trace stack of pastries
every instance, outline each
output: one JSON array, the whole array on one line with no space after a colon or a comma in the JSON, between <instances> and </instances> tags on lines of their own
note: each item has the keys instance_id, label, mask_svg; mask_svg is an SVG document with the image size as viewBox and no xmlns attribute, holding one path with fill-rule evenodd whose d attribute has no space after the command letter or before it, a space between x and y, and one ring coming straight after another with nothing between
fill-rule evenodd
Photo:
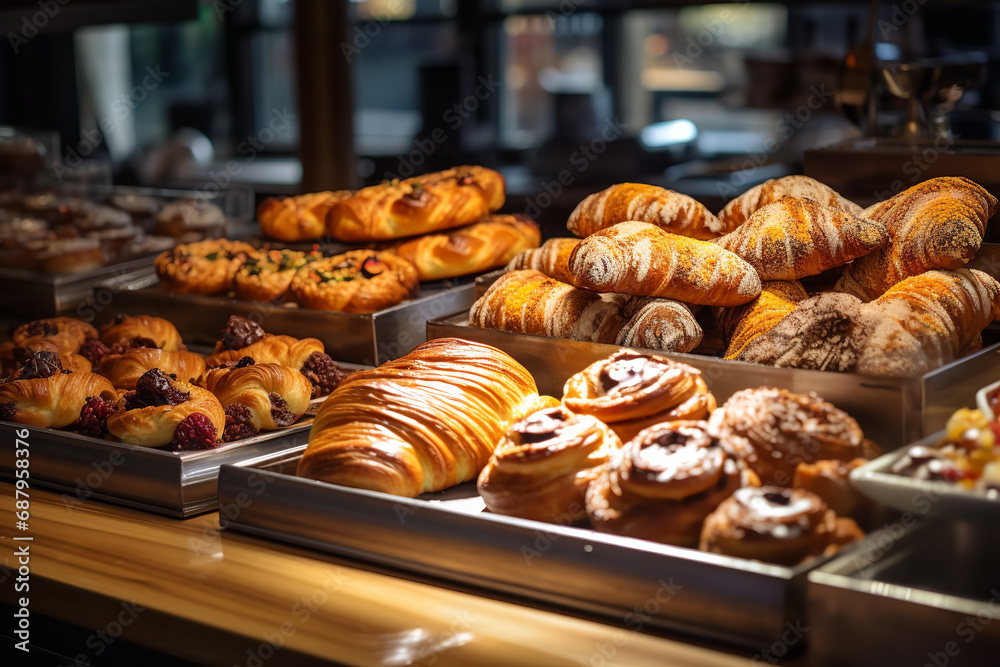
<instances>
[{"instance_id":1,"label":"stack of pastries","mask_svg":"<svg viewBox=\"0 0 1000 667\"><path fill-rule=\"evenodd\" d=\"M740 392L720 407L695 368L667 359L623 351L594 364L567 380L562 400L538 395L534 380L515 360L491 346L455 339L438 339L374 370L355 373L329 396L318 412L297 473L302 477L412 498L473 480L489 511L552 523L589 525L599 531L789 565L829 552L863 535L850 514L863 515L863 506L846 480L850 470L878 452L851 417L815 396L765 388Z\"/></svg>"},{"instance_id":2,"label":"stack of pastries","mask_svg":"<svg viewBox=\"0 0 1000 667\"><path fill-rule=\"evenodd\" d=\"M296 423L306 412L312 399L328 395L347 376L324 351L321 341L266 334L257 324L235 316L231 317L212 355L206 358L186 348L176 328L167 320L146 315L118 316L99 329L67 317L30 322L15 330L13 340L1 347L5 378L0 384L0 419L41 427L74 430L83 435L140 446L185 451L206 449Z\"/></svg>"},{"instance_id":3,"label":"stack of pastries","mask_svg":"<svg viewBox=\"0 0 1000 667\"><path fill-rule=\"evenodd\" d=\"M819 182L804 176L791 176L763 183L733 200L716 216L688 196L653 186L624 183L585 198L570 216L567 228L583 239L557 238L512 259L505 274L471 308L470 324L486 328L673 352L691 352L703 341L703 324L716 326L725 344L724 358L768 365L889 376L920 375L982 347L981 331L1000 313L1000 283L982 271L964 268L982 244L986 225L998 203L988 191L965 178L933 178L865 210Z\"/></svg>"}]
</instances>

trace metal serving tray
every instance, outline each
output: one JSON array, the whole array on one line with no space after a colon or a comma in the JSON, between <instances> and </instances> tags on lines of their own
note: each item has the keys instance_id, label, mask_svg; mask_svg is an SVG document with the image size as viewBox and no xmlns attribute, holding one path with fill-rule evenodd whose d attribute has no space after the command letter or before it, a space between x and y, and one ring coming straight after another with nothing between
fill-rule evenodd
<instances>
[{"instance_id":1,"label":"metal serving tray","mask_svg":"<svg viewBox=\"0 0 1000 667\"><path fill-rule=\"evenodd\" d=\"M868 437L887 450L895 449L942 429L955 409L974 405L977 390L1000 377L1000 344L996 344L921 376L908 378L871 377L853 374L771 367L699 355L640 350L686 363L701 370L706 383L720 404L738 390L766 386L783 388L800 393L814 392L856 418ZM464 312L427 322L427 338L456 337L488 344L505 351L527 368L537 381L540 392L560 397L566 380L590 364L623 349L616 346L573 341L472 327L468 323L468 313Z\"/></svg>"},{"instance_id":2,"label":"metal serving tray","mask_svg":"<svg viewBox=\"0 0 1000 667\"><path fill-rule=\"evenodd\" d=\"M855 667L882 667L886 665L930 665L942 667L997 665L1000 648L1000 535L980 524L926 522L909 531L900 523L888 528L876 545L833 560L809 574L807 600L811 665Z\"/></svg>"},{"instance_id":3,"label":"metal serving tray","mask_svg":"<svg viewBox=\"0 0 1000 667\"><path fill-rule=\"evenodd\" d=\"M177 453L105 441L68 432L0 421L0 478L15 479L15 432L27 428L30 456L29 472L31 485L61 491L64 502L71 507L89 499L96 499L178 518L185 518L218 508L217 484L220 465L251 459L264 461L282 457L307 442L311 423L305 423L228 444L212 450Z\"/></svg>"},{"instance_id":4,"label":"metal serving tray","mask_svg":"<svg viewBox=\"0 0 1000 667\"><path fill-rule=\"evenodd\" d=\"M806 572L829 559L820 557L792 568L611 535L569 525L550 524L488 513L472 482L412 500L293 476L301 450L280 461L223 465L219 478L220 506L236 502L241 509L226 526L243 532L456 582L600 615L636 631L673 630L754 648L769 646L787 630L786 624L802 617ZM851 548L862 547L874 535Z\"/></svg>"},{"instance_id":5,"label":"metal serving tray","mask_svg":"<svg viewBox=\"0 0 1000 667\"><path fill-rule=\"evenodd\" d=\"M460 309L468 309L474 301L474 278L422 283L417 297L372 314L351 314L292 307L278 303L240 301L229 297L173 294L163 289L160 284L140 290L120 289L110 284L99 288L111 292L109 304L97 318L98 322L110 320L119 312L156 314L173 322L186 343L214 345L229 316L238 315L257 321L268 333L317 338L324 343L327 353L335 359L371 366L381 364L404 355L426 340L426 321Z\"/></svg>"}]
</instances>

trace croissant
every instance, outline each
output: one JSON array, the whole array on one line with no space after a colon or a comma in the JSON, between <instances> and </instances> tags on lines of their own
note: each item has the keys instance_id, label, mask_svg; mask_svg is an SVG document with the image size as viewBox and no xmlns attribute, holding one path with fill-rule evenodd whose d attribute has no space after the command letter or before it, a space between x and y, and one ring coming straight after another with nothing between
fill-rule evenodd
<instances>
[{"instance_id":1,"label":"croissant","mask_svg":"<svg viewBox=\"0 0 1000 667\"><path fill-rule=\"evenodd\" d=\"M621 441L607 426L595 418L587 415L574 415L563 407L558 406L538 411L513 424L503 436L478 479L478 490L488 509L496 513L553 523L565 524L586 518L585 497L586 489L597 476L600 468L621 446Z\"/></svg>"},{"instance_id":2,"label":"croissant","mask_svg":"<svg viewBox=\"0 0 1000 667\"><path fill-rule=\"evenodd\" d=\"M614 343L624 323L620 312L625 298L618 295L602 295L579 289L552 279L537 271L523 270L505 274L492 284L484 295L474 303L470 311L470 325L482 328L566 339L610 344Z\"/></svg>"},{"instance_id":3,"label":"croissant","mask_svg":"<svg viewBox=\"0 0 1000 667\"><path fill-rule=\"evenodd\" d=\"M540 401L534 381L523 367L500 350L477 343L455 339L436 339L419 346L412 353L371 370L358 372L348 377L320 407L310 432L309 444L298 466L298 476L403 496L413 496L443 489L476 477L487 463L497 442L509 425L538 408Z\"/></svg>"},{"instance_id":4,"label":"croissant","mask_svg":"<svg viewBox=\"0 0 1000 667\"><path fill-rule=\"evenodd\" d=\"M716 321L723 335L729 342L725 355L725 359L736 359L749 342L758 336L771 330L787 315L794 311L798 302L807 299L808 295L800 283L793 281L769 281L762 283L762 292L756 299L745 305L732 308L720 308L715 311Z\"/></svg>"},{"instance_id":5,"label":"croissant","mask_svg":"<svg viewBox=\"0 0 1000 667\"><path fill-rule=\"evenodd\" d=\"M734 231L714 241L717 245L738 255L754 267L761 281L801 279L845 264L886 244L890 238L882 224L828 207L811 200L787 197L779 201L760 208L742 225Z\"/></svg>"},{"instance_id":6,"label":"croissant","mask_svg":"<svg viewBox=\"0 0 1000 667\"><path fill-rule=\"evenodd\" d=\"M355 250L305 264L294 276L289 288L295 300L304 307L338 312L359 313L372 313L395 305L415 295L418 288L418 276L416 268L406 260L384 251Z\"/></svg>"},{"instance_id":7,"label":"croissant","mask_svg":"<svg viewBox=\"0 0 1000 667\"><path fill-rule=\"evenodd\" d=\"M695 349L702 341L703 331L689 307L677 301L662 298L633 296L628 298L623 305L622 314L628 320L615 341L618 346L638 347L660 351L685 353Z\"/></svg>"},{"instance_id":8,"label":"croissant","mask_svg":"<svg viewBox=\"0 0 1000 667\"><path fill-rule=\"evenodd\" d=\"M349 242L360 242L388 240L428 233L469 224L500 208L505 200L505 186L503 178L498 172L478 166L461 166L441 172L428 174L399 182L395 181L365 188L344 199L333 204L327 216L327 228L330 235L339 240Z\"/></svg>"},{"instance_id":9,"label":"croissant","mask_svg":"<svg viewBox=\"0 0 1000 667\"><path fill-rule=\"evenodd\" d=\"M645 296L658 296L696 304L724 306L734 306L749 302L760 293L760 281L754 268L740 257L714 244L668 233L652 225L639 222L624 222L595 233L581 241L570 256L570 269L577 287L602 292L614 292Z\"/></svg>"},{"instance_id":10,"label":"croissant","mask_svg":"<svg viewBox=\"0 0 1000 667\"><path fill-rule=\"evenodd\" d=\"M152 342L156 347L168 352L173 352L183 348L181 336L175 326L167 320L147 315L129 316L119 315L110 323L101 328L100 341L110 348L124 341L128 344L138 338L145 339Z\"/></svg>"},{"instance_id":11,"label":"croissant","mask_svg":"<svg viewBox=\"0 0 1000 667\"><path fill-rule=\"evenodd\" d=\"M32 338L22 339L22 347L12 341L0 345L0 367L4 375L14 372L18 366L34 353L44 351L56 353L59 357L63 369L81 373L88 373L92 371L92 365L87 358L74 352L67 352L75 346L75 341L67 334L59 334L51 336L41 336Z\"/></svg>"},{"instance_id":12,"label":"croissant","mask_svg":"<svg viewBox=\"0 0 1000 667\"><path fill-rule=\"evenodd\" d=\"M98 396L112 401L116 396L115 389L107 379L92 373L62 371L55 353L41 352L34 355L38 363L45 358L48 369L38 373L28 373L22 368L17 379L0 384L0 421L12 421L32 426L52 428L63 428L77 421L84 405L90 397Z\"/></svg>"},{"instance_id":13,"label":"croissant","mask_svg":"<svg viewBox=\"0 0 1000 667\"><path fill-rule=\"evenodd\" d=\"M661 357L622 350L603 360L596 362L569 378L564 386L563 404L574 414L589 414L608 424L625 443L644 428L667 421L697 420L706 418L716 407L716 401L696 368Z\"/></svg>"},{"instance_id":14,"label":"croissant","mask_svg":"<svg viewBox=\"0 0 1000 667\"><path fill-rule=\"evenodd\" d=\"M704 519L735 491L745 485L758 483L754 476L747 472L739 457L738 448L711 433L703 421L680 421L659 424L643 430L625 445L604 468L586 492L586 511L595 530L682 546L697 546Z\"/></svg>"},{"instance_id":15,"label":"croissant","mask_svg":"<svg viewBox=\"0 0 1000 667\"><path fill-rule=\"evenodd\" d=\"M230 369L218 368L208 371L203 380L203 386L214 394L226 410L228 415L237 411L230 410L231 406L240 405L249 413L244 415L254 430L270 431L289 426L299 419L308 409L313 387L301 372L272 362Z\"/></svg>"},{"instance_id":16,"label":"croissant","mask_svg":"<svg viewBox=\"0 0 1000 667\"><path fill-rule=\"evenodd\" d=\"M667 232L702 240L718 237L730 230L704 206L689 196L656 186L632 183L621 183L586 197L571 213L567 225L569 231L579 236L584 237L622 222L637 221L652 224Z\"/></svg>"},{"instance_id":17,"label":"croissant","mask_svg":"<svg viewBox=\"0 0 1000 667\"><path fill-rule=\"evenodd\" d=\"M420 281L438 280L476 273L507 264L517 254L537 247L541 240L541 233L536 222L521 214L508 215L493 214L471 225L445 233L428 235L395 245L390 250L415 266Z\"/></svg>"},{"instance_id":18,"label":"croissant","mask_svg":"<svg viewBox=\"0 0 1000 667\"><path fill-rule=\"evenodd\" d=\"M251 357L257 364L275 363L295 369L300 369L314 353L324 353L325 349L322 342L314 338L297 339L290 336L265 334L262 338L247 346L239 349L225 350L217 346L215 353L206 358L207 365L211 367L218 366L231 362L236 362L245 357Z\"/></svg>"},{"instance_id":19,"label":"croissant","mask_svg":"<svg viewBox=\"0 0 1000 667\"><path fill-rule=\"evenodd\" d=\"M169 375L174 375L180 380L191 383L205 373L207 363L200 355L187 351L176 351L170 352L156 348L135 348L120 354L109 354L102 359L99 366L99 373L109 379L117 390L133 390L138 379L149 370L157 368Z\"/></svg>"},{"instance_id":20,"label":"croissant","mask_svg":"<svg viewBox=\"0 0 1000 667\"><path fill-rule=\"evenodd\" d=\"M962 266L971 260L982 244L986 224L997 208L997 199L970 179L946 177L930 179L866 210L864 215L884 224L892 240L888 246L852 263L835 286L836 290L855 295L865 301L874 299L901 280L934 269L953 269Z\"/></svg>"},{"instance_id":21,"label":"croissant","mask_svg":"<svg viewBox=\"0 0 1000 667\"><path fill-rule=\"evenodd\" d=\"M24 324L15 329L11 338L15 345L27 348L31 342L44 337L57 346L59 352L67 354L77 352L82 344L89 338L97 338L98 334L97 330L89 324L67 317L58 317L37 320Z\"/></svg>"},{"instance_id":22,"label":"croissant","mask_svg":"<svg viewBox=\"0 0 1000 667\"><path fill-rule=\"evenodd\" d=\"M575 238L554 238L548 240L538 248L523 251L511 260L507 266L508 272L512 271L530 269L538 271L555 280L565 283L572 283L572 277L568 264L570 255L580 240Z\"/></svg>"},{"instance_id":23,"label":"croissant","mask_svg":"<svg viewBox=\"0 0 1000 667\"><path fill-rule=\"evenodd\" d=\"M273 197L265 199L258 207L257 214L262 232L270 238L287 242L298 242L316 239L326 235L326 217L333 204L349 197L354 193L348 190L341 190L305 194L289 197Z\"/></svg>"},{"instance_id":24,"label":"croissant","mask_svg":"<svg viewBox=\"0 0 1000 667\"><path fill-rule=\"evenodd\" d=\"M793 175L770 180L752 188L728 203L719 214L719 218L728 229L736 229L747 221L756 211L785 197L813 200L824 206L833 208L856 217L862 217L862 207L848 200L829 187L807 176Z\"/></svg>"}]
</instances>

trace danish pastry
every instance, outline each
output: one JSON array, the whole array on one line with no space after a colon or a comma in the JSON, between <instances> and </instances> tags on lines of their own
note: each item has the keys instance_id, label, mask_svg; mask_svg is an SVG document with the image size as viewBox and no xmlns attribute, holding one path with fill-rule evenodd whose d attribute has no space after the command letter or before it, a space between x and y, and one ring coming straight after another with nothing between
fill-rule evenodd
<instances>
[{"instance_id":1,"label":"danish pastry","mask_svg":"<svg viewBox=\"0 0 1000 667\"><path fill-rule=\"evenodd\" d=\"M216 239L178 245L172 250L164 251L155 259L155 266L158 277L167 290L180 293L203 294L215 294L233 290L235 274L247 257L254 252L254 248L245 242Z\"/></svg>"},{"instance_id":2,"label":"danish pastry","mask_svg":"<svg viewBox=\"0 0 1000 667\"><path fill-rule=\"evenodd\" d=\"M108 349L118 345L128 350L137 338L153 344L144 346L158 348L168 352L172 352L183 349L181 336L174 325L167 320L147 315L129 316L120 314L111 322L101 328L100 340Z\"/></svg>"},{"instance_id":3,"label":"danish pastry","mask_svg":"<svg viewBox=\"0 0 1000 667\"><path fill-rule=\"evenodd\" d=\"M228 441L233 439L234 429L249 426L255 431L271 431L291 425L303 415L308 408L312 393L312 385L299 371L274 363L254 364L251 359L247 364L241 360L234 368L218 368L208 371L204 378L203 386L216 396L226 411L227 425L223 440Z\"/></svg>"},{"instance_id":4,"label":"danish pastry","mask_svg":"<svg viewBox=\"0 0 1000 667\"><path fill-rule=\"evenodd\" d=\"M303 306L313 309L353 313L370 313L387 308L415 295L418 287L417 270L406 260L386 252L363 250L355 250L307 264L296 273L291 283L290 289L296 301Z\"/></svg>"},{"instance_id":5,"label":"danish pastry","mask_svg":"<svg viewBox=\"0 0 1000 667\"><path fill-rule=\"evenodd\" d=\"M89 397L98 396L107 399L114 399L116 395L114 388L107 379L93 373L68 371L62 368L58 354L50 351L39 351L31 355L10 381L0 384L0 421L12 421L33 426L61 428L71 425L79 419L81 410Z\"/></svg>"},{"instance_id":6,"label":"danish pastry","mask_svg":"<svg viewBox=\"0 0 1000 667\"><path fill-rule=\"evenodd\" d=\"M237 298L242 300L268 302L279 301L285 297L297 271L307 264L322 258L323 254L315 250L309 253L286 250L254 251L237 271L234 279Z\"/></svg>"},{"instance_id":7,"label":"danish pastry","mask_svg":"<svg viewBox=\"0 0 1000 667\"><path fill-rule=\"evenodd\" d=\"M103 357L99 366L99 373L110 380L117 390L134 390L138 379L151 369L157 368L167 375L171 375L184 382L193 383L205 373L207 367L205 361L200 355L186 350L168 351L158 348L136 347L118 354L109 354Z\"/></svg>"}]
</instances>

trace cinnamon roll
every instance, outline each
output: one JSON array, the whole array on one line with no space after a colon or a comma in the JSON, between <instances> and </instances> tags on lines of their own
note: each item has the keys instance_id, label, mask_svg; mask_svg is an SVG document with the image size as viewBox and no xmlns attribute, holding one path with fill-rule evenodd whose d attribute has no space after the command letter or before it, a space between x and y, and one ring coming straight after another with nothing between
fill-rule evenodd
<instances>
[{"instance_id":1,"label":"cinnamon roll","mask_svg":"<svg viewBox=\"0 0 1000 667\"><path fill-rule=\"evenodd\" d=\"M226 417L226 428L221 439L228 441L247 436L247 429L252 433L262 430L274 430L291 425L303 415L309 406L313 387L307 378L296 370L274 363L255 364L251 358L245 357L232 368L219 367L208 371L203 379L203 386L213 393L225 409Z\"/></svg>"},{"instance_id":2,"label":"cinnamon roll","mask_svg":"<svg viewBox=\"0 0 1000 667\"><path fill-rule=\"evenodd\" d=\"M120 313L112 321L101 328L100 339L103 344L109 348L119 346L127 350L137 338L142 342L137 347L154 347L169 352L173 352L184 348L180 334L174 325L167 320L147 315L129 316Z\"/></svg>"},{"instance_id":3,"label":"cinnamon roll","mask_svg":"<svg viewBox=\"0 0 1000 667\"><path fill-rule=\"evenodd\" d=\"M791 487L797 465L826 459L844 461L866 456L871 450L857 421L815 394L796 394L783 389L759 388L737 392L711 416L712 427L720 432L746 437L755 452L748 458L748 463L764 483L785 487Z\"/></svg>"},{"instance_id":4,"label":"cinnamon roll","mask_svg":"<svg viewBox=\"0 0 1000 667\"><path fill-rule=\"evenodd\" d=\"M621 351L596 363L569 378L564 387L563 402L572 413L589 414L608 424L625 442L646 427L668 421L705 419L716 406L716 402L696 368L661 357L646 355L629 351Z\"/></svg>"},{"instance_id":5,"label":"cinnamon roll","mask_svg":"<svg viewBox=\"0 0 1000 667\"><path fill-rule=\"evenodd\" d=\"M74 372L63 368L58 353L50 351L40 351L32 354L10 380L0 385L0 421L12 421L28 425L52 428L62 428L70 425L78 420L82 408L89 397L98 396L108 399L115 399L116 393L108 379L89 372Z\"/></svg>"},{"instance_id":6,"label":"cinnamon roll","mask_svg":"<svg viewBox=\"0 0 1000 667\"><path fill-rule=\"evenodd\" d=\"M192 383L204 374L207 367L204 359L198 354L188 351L167 351L158 348L136 347L119 354L109 354L103 357L99 365L99 373L110 380L118 390L134 390L138 379L151 369L158 367L164 374L174 376L181 381Z\"/></svg>"},{"instance_id":7,"label":"cinnamon roll","mask_svg":"<svg viewBox=\"0 0 1000 667\"><path fill-rule=\"evenodd\" d=\"M797 564L810 557L834 552L841 546L861 538L864 534L851 518L839 518L817 495L805 490L767 486L739 488L705 520L698 548L706 551L790 566Z\"/></svg>"},{"instance_id":8,"label":"cinnamon roll","mask_svg":"<svg viewBox=\"0 0 1000 667\"><path fill-rule=\"evenodd\" d=\"M747 471L740 458L740 449L743 445L724 441L711 433L705 421L679 421L655 425L644 430L623 446L588 489L586 495L586 511L595 530L682 546L696 546L704 519L735 491L747 484L757 484L756 477Z\"/></svg>"},{"instance_id":9,"label":"cinnamon roll","mask_svg":"<svg viewBox=\"0 0 1000 667\"><path fill-rule=\"evenodd\" d=\"M585 492L611 454L621 448L621 440L604 423L589 415L574 415L561 405L538 411L515 423L504 434L478 479L478 492L491 512L547 522L567 524L586 517Z\"/></svg>"}]
</instances>

